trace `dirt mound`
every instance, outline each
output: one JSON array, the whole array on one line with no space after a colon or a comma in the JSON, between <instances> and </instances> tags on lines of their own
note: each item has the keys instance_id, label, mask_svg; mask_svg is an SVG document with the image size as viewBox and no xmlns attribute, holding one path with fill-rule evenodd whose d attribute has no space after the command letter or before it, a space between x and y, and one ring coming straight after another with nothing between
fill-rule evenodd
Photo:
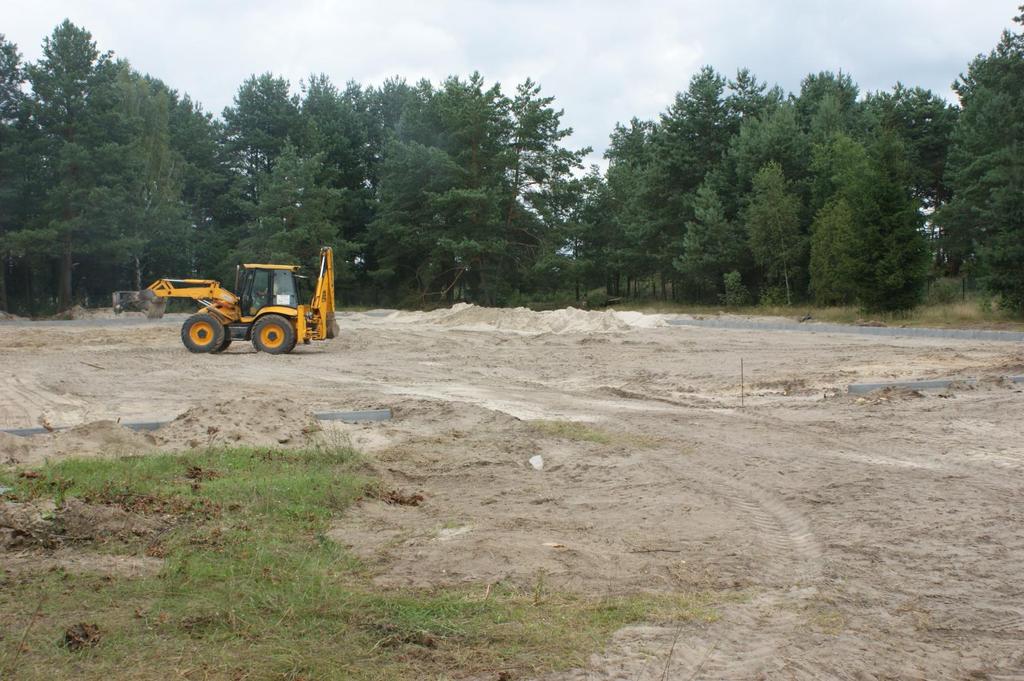
<instances>
[{"instance_id":1,"label":"dirt mound","mask_svg":"<svg viewBox=\"0 0 1024 681\"><path fill-rule=\"evenodd\" d=\"M570 307L559 310L537 312L524 308L491 308L461 303L449 309L434 311L423 316L426 322L436 325L457 328L495 330L522 333L551 333L555 334L576 333L605 333L627 331L634 327L627 321L631 316L624 318L614 311L586 311Z\"/></svg>"},{"instance_id":2,"label":"dirt mound","mask_svg":"<svg viewBox=\"0 0 1024 681\"><path fill-rule=\"evenodd\" d=\"M132 318L146 318L145 313L136 311L126 311L119 314L109 307L97 308L87 308L80 305L75 305L65 311L48 318L54 320L76 320L99 319Z\"/></svg>"},{"instance_id":3,"label":"dirt mound","mask_svg":"<svg viewBox=\"0 0 1024 681\"><path fill-rule=\"evenodd\" d=\"M25 437L0 432L0 464L31 466L39 465L47 460L68 457L113 457L144 454L155 451L175 451L205 447L230 445L269 446L302 446L310 443L320 430L319 423L311 413L277 399L248 397L189 409L156 431L144 433L134 431L114 421L94 421L65 430Z\"/></svg>"},{"instance_id":4,"label":"dirt mound","mask_svg":"<svg viewBox=\"0 0 1024 681\"><path fill-rule=\"evenodd\" d=\"M70 497L55 514L57 524L63 538L71 540L101 540L115 538L126 540L136 537L143 537L153 535L166 527L167 523L162 519L129 512L116 506L89 504Z\"/></svg>"},{"instance_id":5,"label":"dirt mound","mask_svg":"<svg viewBox=\"0 0 1024 681\"><path fill-rule=\"evenodd\" d=\"M19 321L23 319L23 318L5 311L0 310L0 321Z\"/></svg>"},{"instance_id":6,"label":"dirt mound","mask_svg":"<svg viewBox=\"0 0 1024 681\"><path fill-rule=\"evenodd\" d=\"M472 404L446 401L412 398L399 398L389 402L393 416L391 421L384 425L410 426L417 428L433 426L432 430L437 430L437 424L442 424L445 430L485 430L489 432L499 431L503 432L521 425L522 420L503 412Z\"/></svg>"},{"instance_id":7,"label":"dirt mound","mask_svg":"<svg viewBox=\"0 0 1024 681\"><path fill-rule=\"evenodd\" d=\"M57 542L55 526L55 517L56 505L51 501L22 503L16 502L0 502L0 548L9 549L27 546L54 546Z\"/></svg>"},{"instance_id":8,"label":"dirt mound","mask_svg":"<svg viewBox=\"0 0 1024 681\"><path fill-rule=\"evenodd\" d=\"M67 430L25 437L0 432L0 463L33 466L38 465L49 459L75 456L79 457L120 456L143 453L155 448L152 437L135 432L114 421L104 420L79 425Z\"/></svg>"},{"instance_id":9,"label":"dirt mound","mask_svg":"<svg viewBox=\"0 0 1024 681\"><path fill-rule=\"evenodd\" d=\"M0 502L0 547L7 549L34 547L55 548L67 541L103 541L112 539L129 540L153 535L167 527L167 521L161 518L132 513L116 506L91 504L70 497L59 507L51 501L16 502Z\"/></svg>"},{"instance_id":10,"label":"dirt mound","mask_svg":"<svg viewBox=\"0 0 1024 681\"><path fill-rule=\"evenodd\" d=\"M1014 355L1000 362L989 368L990 372L1003 376L1017 376L1024 375L1024 353L1015 353Z\"/></svg>"},{"instance_id":11,"label":"dirt mound","mask_svg":"<svg viewBox=\"0 0 1024 681\"><path fill-rule=\"evenodd\" d=\"M8 465L20 463L29 454L30 446L27 438L0 432L0 464L4 464Z\"/></svg>"},{"instance_id":12,"label":"dirt mound","mask_svg":"<svg viewBox=\"0 0 1024 681\"><path fill-rule=\"evenodd\" d=\"M58 456L93 455L101 454L116 455L130 454L153 448L154 441L151 437L134 431L113 420L101 420L87 423L62 431L51 434L54 454Z\"/></svg>"},{"instance_id":13,"label":"dirt mound","mask_svg":"<svg viewBox=\"0 0 1024 681\"><path fill-rule=\"evenodd\" d=\"M898 386L889 386L873 391L862 397L856 398L856 403L861 404L880 404L892 402L897 402L916 399L926 397L923 393L917 390Z\"/></svg>"},{"instance_id":14,"label":"dirt mound","mask_svg":"<svg viewBox=\"0 0 1024 681\"><path fill-rule=\"evenodd\" d=\"M228 445L277 446L286 445L290 446L307 444L314 438L320 427L314 416L292 402L274 398L246 398L226 401L207 406L193 407L154 432L154 437L163 449L178 449Z\"/></svg>"}]
</instances>

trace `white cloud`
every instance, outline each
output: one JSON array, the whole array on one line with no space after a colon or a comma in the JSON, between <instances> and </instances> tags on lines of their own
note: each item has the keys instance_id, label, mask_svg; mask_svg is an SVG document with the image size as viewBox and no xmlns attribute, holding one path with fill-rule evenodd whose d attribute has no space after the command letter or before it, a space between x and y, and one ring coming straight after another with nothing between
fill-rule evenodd
<instances>
[{"instance_id":1,"label":"white cloud","mask_svg":"<svg viewBox=\"0 0 1024 681\"><path fill-rule=\"evenodd\" d=\"M650 118L664 110L701 64L709 63L728 75L746 65L760 78L794 91L806 73L827 69L849 71L864 91L888 88L898 80L949 94L949 85L975 54L991 49L1015 12L1017 3L1000 0L925 0L840 2L801 0L709 2L694 0L636 0L629 2L570 0L380 0L376 3L321 0L248 0L178 2L35 0L6 13L2 29L30 60L39 57L41 40L65 17L91 30L101 49L109 49L218 112L228 105L242 80L250 74L273 70L295 84L310 73L326 72L340 85L349 79L373 84L393 75L436 80L477 70L509 91L528 75L538 81L566 112L565 121L576 129L574 143L602 152L613 124L633 117Z\"/></svg>"}]
</instances>

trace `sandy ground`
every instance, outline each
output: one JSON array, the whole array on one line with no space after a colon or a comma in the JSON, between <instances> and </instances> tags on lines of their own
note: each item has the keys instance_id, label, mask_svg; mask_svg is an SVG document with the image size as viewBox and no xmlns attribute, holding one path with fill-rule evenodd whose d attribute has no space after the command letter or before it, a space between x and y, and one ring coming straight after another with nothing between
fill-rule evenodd
<instances>
[{"instance_id":1,"label":"sandy ground","mask_svg":"<svg viewBox=\"0 0 1024 681\"><path fill-rule=\"evenodd\" d=\"M545 315L462 308L430 315L380 312L341 315L342 337L283 356L265 356L238 342L224 355L190 355L180 344L176 319L0 324L0 427L82 426L31 442L0 437L0 456L22 464L74 454L105 454L246 440L250 427L261 444L301 445L308 438L308 411L391 407L396 418L387 423L331 427L316 437L347 438L364 451L390 487L425 497L417 507L363 501L334 528L331 536L363 556L382 585L470 584L482 590L496 581L597 594L710 590L720 595L720 618L713 623L634 627L621 631L588 668L546 679L1023 679L1024 668L1024 394L998 377L1024 373L1024 347L1012 343L666 327L663 317L569 311ZM849 382L941 377L983 378L981 386L920 394L901 390L851 398L844 393ZM197 406L163 432L138 437L115 422L171 419ZM603 436L594 443L534 420L579 421ZM746 398L740 407L740 359L744 363Z\"/></svg>"}]
</instances>

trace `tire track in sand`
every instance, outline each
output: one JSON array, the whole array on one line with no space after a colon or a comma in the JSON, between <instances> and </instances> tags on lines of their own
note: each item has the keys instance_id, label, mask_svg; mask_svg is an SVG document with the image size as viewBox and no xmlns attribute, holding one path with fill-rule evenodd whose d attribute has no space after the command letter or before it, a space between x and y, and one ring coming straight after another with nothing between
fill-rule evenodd
<instances>
[{"instance_id":1,"label":"tire track in sand","mask_svg":"<svg viewBox=\"0 0 1024 681\"><path fill-rule=\"evenodd\" d=\"M719 620L705 627L684 623L676 627L628 627L618 633L605 651L594 658L588 668L545 676L545 681L691 681L760 679L772 669L786 669L778 653L794 639L803 623L802 606L817 593L816 586L823 576L822 553L806 519L774 494L720 470L702 466L686 473L709 493L747 519L764 547L762 579L767 589L748 601L724 606ZM808 671L804 678L831 678L833 674Z\"/></svg>"},{"instance_id":2,"label":"tire track in sand","mask_svg":"<svg viewBox=\"0 0 1024 681\"><path fill-rule=\"evenodd\" d=\"M806 518L773 493L714 467L695 470L695 478L717 492L726 503L747 518L765 549L762 577L770 589L747 602L726 609L721 618L706 633L677 642L674 657L665 661L660 678L699 680L760 678L773 664L779 667L779 652L793 637L801 625L803 605L817 594L817 585L823 577L822 552Z\"/></svg>"}]
</instances>

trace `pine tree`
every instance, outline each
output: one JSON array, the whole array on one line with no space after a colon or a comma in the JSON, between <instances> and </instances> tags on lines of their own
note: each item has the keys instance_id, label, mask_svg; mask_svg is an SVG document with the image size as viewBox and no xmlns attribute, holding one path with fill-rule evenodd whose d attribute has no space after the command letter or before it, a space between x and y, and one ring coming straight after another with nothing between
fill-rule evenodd
<instances>
[{"instance_id":1,"label":"pine tree","mask_svg":"<svg viewBox=\"0 0 1024 681\"><path fill-rule=\"evenodd\" d=\"M333 220L342 191L322 185L317 179L322 176L323 155L319 154L309 157L302 156L294 145L288 142L275 160L273 169L260 177L259 200L255 212L255 220L250 227L250 236L242 242L234 259L310 264L316 261L321 246L330 245L337 249L340 279L345 280L350 273L346 271L348 244L339 241L337 223Z\"/></svg>"},{"instance_id":2,"label":"pine tree","mask_svg":"<svg viewBox=\"0 0 1024 681\"><path fill-rule=\"evenodd\" d=\"M739 123L764 117L772 113L782 102L784 98L783 91L777 85L770 88L763 82L759 82L749 69L742 68L737 71L736 78L728 82L729 93L726 102L734 119Z\"/></svg>"},{"instance_id":3,"label":"pine tree","mask_svg":"<svg viewBox=\"0 0 1024 681\"><path fill-rule=\"evenodd\" d=\"M697 284L699 290L715 292L723 280L723 275L742 266L745 252L745 241L742 227L726 218L723 206L716 192L705 183L697 192L694 208L695 218L687 224L686 234L683 240L683 252L673 262L676 269Z\"/></svg>"},{"instance_id":4,"label":"pine tree","mask_svg":"<svg viewBox=\"0 0 1024 681\"><path fill-rule=\"evenodd\" d=\"M821 305L845 305L856 301L857 261L855 223L854 212L845 198L840 195L825 205L818 213L812 226L810 246L810 286L815 302Z\"/></svg>"},{"instance_id":5,"label":"pine tree","mask_svg":"<svg viewBox=\"0 0 1024 681\"><path fill-rule=\"evenodd\" d=\"M913 308L920 300L928 269L928 252L923 230L923 221L918 202L913 196L904 147L896 135L889 130L882 130L868 151L872 166L868 198L860 203L861 216L858 220L855 248L861 263L856 281L859 301L869 310L901 310Z\"/></svg>"},{"instance_id":6,"label":"pine tree","mask_svg":"<svg viewBox=\"0 0 1024 681\"><path fill-rule=\"evenodd\" d=\"M29 153L25 147L28 141L23 127L26 99L22 89L25 78L21 57L16 45L8 41L0 33L0 311L9 310L7 272L12 253L15 249L14 233L24 225L27 202L25 176Z\"/></svg>"},{"instance_id":7,"label":"pine tree","mask_svg":"<svg viewBox=\"0 0 1024 681\"><path fill-rule=\"evenodd\" d=\"M128 64L114 61L110 54L100 54L89 32L65 20L43 43L43 58L28 67L28 78L35 96L32 109L33 119L39 130L39 152L44 160L41 173L48 188L31 236L41 254L57 260L59 274L57 309L67 309L72 303L76 254L92 254L100 262L125 257L125 233L123 221L133 200L128 185L138 171L132 151L134 122L127 107L123 83L130 78ZM79 269L80 280L90 268Z\"/></svg>"},{"instance_id":8,"label":"pine tree","mask_svg":"<svg viewBox=\"0 0 1024 681\"><path fill-rule=\"evenodd\" d=\"M609 296L623 295L622 285L626 285L628 295L629 279L654 272L660 263L649 254L660 252L664 247L662 234L653 226L656 222L656 214L662 205L661 197L655 196L658 190L652 166L656 154L653 140L657 130L657 124L633 118L627 127L618 123L613 130L605 157L609 164L606 173L609 238L606 255L608 270L605 286Z\"/></svg>"},{"instance_id":9,"label":"pine tree","mask_svg":"<svg viewBox=\"0 0 1024 681\"><path fill-rule=\"evenodd\" d=\"M841 130L848 132L856 130L859 113L858 101L859 88L850 75L841 71L837 74L830 71L825 71L815 74L810 74L802 80L800 93L794 100L798 117L805 130L810 130L823 105L831 110L828 116L835 116Z\"/></svg>"},{"instance_id":10,"label":"pine tree","mask_svg":"<svg viewBox=\"0 0 1024 681\"><path fill-rule=\"evenodd\" d=\"M1024 310L1024 32L1006 31L993 51L974 60L955 85L963 111L954 134L946 176L955 197L939 216L948 245L966 257L976 253L987 287L1001 296L1005 305L1019 311ZM1016 22L1024 24L1024 7Z\"/></svg>"},{"instance_id":11,"label":"pine tree","mask_svg":"<svg viewBox=\"0 0 1024 681\"><path fill-rule=\"evenodd\" d=\"M854 299L867 310L900 310L912 308L919 301L928 272L928 253L919 201L914 197L904 148L897 135L882 127L870 148L843 134L836 135L832 142L817 149L813 166L818 179L814 194L825 203L816 218L812 240L812 289L817 299L830 302L849 302Z\"/></svg>"},{"instance_id":12,"label":"pine tree","mask_svg":"<svg viewBox=\"0 0 1024 681\"><path fill-rule=\"evenodd\" d=\"M754 178L753 185L744 217L748 232L751 251L760 264L767 270L770 281L782 281L785 287L787 304L792 304L792 290L791 281L795 275L794 268L801 258L805 248L799 220L801 206L798 198L790 192L781 166L774 161L765 165Z\"/></svg>"},{"instance_id":13,"label":"pine tree","mask_svg":"<svg viewBox=\"0 0 1024 681\"><path fill-rule=\"evenodd\" d=\"M738 198L750 190L755 176L766 164L774 162L784 168L790 182L799 182L807 174L810 152L810 146L806 134L800 129L795 108L788 103L777 107L766 117L745 122L738 134L732 138L728 155L728 162L734 169L734 185L731 190L738 196L734 203L738 203Z\"/></svg>"},{"instance_id":14,"label":"pine tree","mask_svg":"<svg viewBox=\"0 0 1024 681\"><path fill-rule=\"evenodd\" d=\"M248 178L248 198L256 199L257 177L272 170L273 164L287 142L297 132L299 114L297 98L291 96L287 79L276 77L269 72L258 76L250 76L240 87L234 99L234 104L224 110L224 145L233 156L236 168Z\"/></svg>"}]
</instances>

